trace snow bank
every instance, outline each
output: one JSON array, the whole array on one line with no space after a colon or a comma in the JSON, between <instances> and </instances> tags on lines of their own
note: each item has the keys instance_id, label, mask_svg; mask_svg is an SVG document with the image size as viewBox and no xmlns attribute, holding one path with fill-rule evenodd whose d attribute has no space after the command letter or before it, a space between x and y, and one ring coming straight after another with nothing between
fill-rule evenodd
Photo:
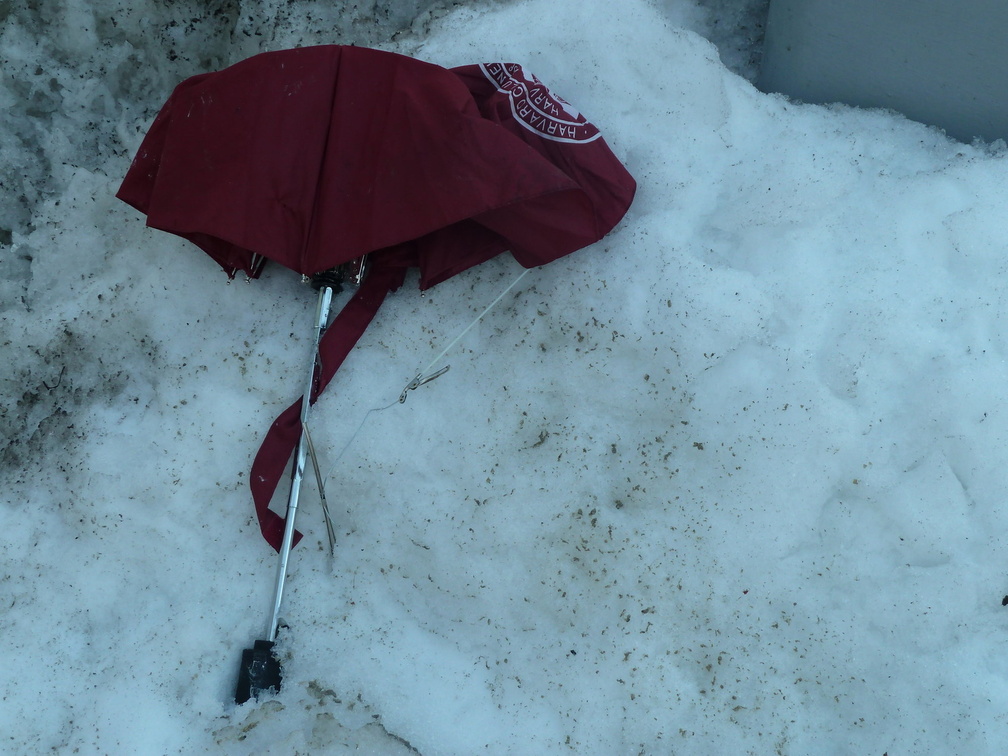
<instances>
[{"instance_id":1,"label":"snow bank","mask_svg":"<svg viewBox=\"0 0 1008 756\"><path fill-rule=\"evenodd\" d=\"M274 699L237 708L230 702L241 649L263 633L274 558L257 534L244 475L268 422L299 393L314 296L279 268L250 285L230 284L195 247L145 228L135 212L111 199L136 144L180 69L150 65L171 16L117 15L135 41L102 47L108 27L34 39L20 15L5 24L3 42L16 58L91 72L92 88L73 96L39 78L4 88L7 103L38 98L46 114L19 111L13 134L38 146L42 168L19 152L23 174L57 182L3 215L11 234L3 265L3 497L7 539L0 570L8 652L0 716L6 751L297 753L653 753L996 752L1005 732L1001 542L1005 480L1005 156L1003 147L966 146L890 113L791 105L729 72L703 36L710 19L690 2L559 3L526 0L428 14L388 47L448 66L493 59L520 61L594 121L640 182L639 196L624 223L602 243L530 274L447 356L450 372L396 404L401 387L520 273L503 257L421 295L409 285L390 299L319 405L312 433L327 469L339 543L332 560L309 481L285 606L285 689ZM186 66L208 66L246 48L224 35ZM64 4L65 29L103 18L103 4ZM317 41L307 13L303 38L288 17L282 42Z\"/></svg>"}]
</instances>

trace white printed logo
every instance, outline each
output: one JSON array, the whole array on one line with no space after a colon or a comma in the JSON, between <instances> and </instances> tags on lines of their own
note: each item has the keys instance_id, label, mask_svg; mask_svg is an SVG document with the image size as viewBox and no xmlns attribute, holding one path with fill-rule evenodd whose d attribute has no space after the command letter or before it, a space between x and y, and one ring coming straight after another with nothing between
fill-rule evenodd
<instances>
[{"instance_id":1,"label":"white printed logo","mask_svg":"<svg viewBox=\"0 0 1008 756\"><path fill-rule=\"evenodd\" d=\"M525 71L521 65L510 63L490 63L479 65L485 76L496 85L498 91L508 95L513 115L524 126L542 138L560 142L581 143L593 141L600 136L599 130L585 119L575 108L551 91L531 73Z\"/></svg>"}]
</instances>

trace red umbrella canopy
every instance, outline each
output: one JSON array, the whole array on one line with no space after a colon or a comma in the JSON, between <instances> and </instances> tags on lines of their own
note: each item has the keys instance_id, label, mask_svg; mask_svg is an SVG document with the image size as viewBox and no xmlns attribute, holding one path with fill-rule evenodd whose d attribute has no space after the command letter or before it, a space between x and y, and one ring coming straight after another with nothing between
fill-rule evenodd
<instances>
[{"instance_id":1,"label":"red umbrella canopy","mask_svg":"<svg viewBox=\"0 0 1008 756\"><path fill-rule=\"evenodd\" d=\"M507 250L526 268L541 265L601 239L624 216L637 185L589 121L518 64L494 63L448 69L396 54L357 47L321 46L261 54L218 72L189 78L176 88L152 124L116 196L146 214L149 226L185 237L204 250L232 277L239 271L256 278L268 259L308 276L368 255L372 266L366 280L323 335L311 402L315 401L374 316L386 294L401 285L407 267L419 267L423 289ZM285 522L267 507L301 432L299 399L272 425L254 462L250 481L262 532L278 548Z\"/></svg>"},{"instance_id":2,"label":"red umbrella canopy","mask_svg":"<svg viewBox=\"0 0 1008 756\"><path fill-rule=\"evenodd\" d=\"M395 248L399 259L421 268L421 285L427 287L509 248L525 267L540 265L600 239L623 216L633 196L635 183L590 123L518 65L492 64L450 70L397 54L356 47L321 46L261 54L218 72L192 77L178 86L155 119L117 195L147 215L147 225L183 236L204 249L232 276L239 271L258 276L261 258L270 259L307 276L373 252Z\"/></svg>"}]
</instances>

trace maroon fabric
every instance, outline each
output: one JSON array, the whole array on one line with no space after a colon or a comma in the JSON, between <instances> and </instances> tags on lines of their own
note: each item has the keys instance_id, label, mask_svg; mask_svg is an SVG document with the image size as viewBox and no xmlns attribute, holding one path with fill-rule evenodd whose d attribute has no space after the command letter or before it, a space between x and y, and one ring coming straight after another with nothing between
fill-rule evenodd
<instances>
[{"instance_id":1,"label":"maroon fabric","mask_svg":"<svg viewBox=\"0 0 1008 756\"><path fill-rule=\"evenodd\" d=\"M386 295L402 285L405 269L379 260L361 286L325 331L319 346L319 362L315 371L315 380L311 398L313 404L366 329L377 312ZM262 534L270 545L279 551L285 527L285 520L268 508L289 460L295 451L301 433L300 418L303 396L287 408L272 424L253 462L250 481L254 504ZM294 545L301 539L301 533L295 530Z\"/></svg>"},{"instance_id":2,"label":"maroon fabric","mask_svg":"<svg viewBox=\"0 0 1008 756\"><path fill-rule=\"evenodd\" d=\"M374 265L367 281L323 336L320 392L374 316L386 294L400 285L406 265L420 267L420 285L424 289L508 249L526 267L538 266L599 240L622 218L632 201L636 184L590 122L519 65L501 63L446 69L396 54L354 47L324 46L261 54L216 73L196 76L179 84L152 124L116 196L146 214L148 225L189 239L217 261L231 277L239 271L257 277L264 257L308 276L371 252ZM263 535L277 547L284 521L266 508L298 439L299 400L274 422L256 458L251 481Z\"/></svg>"}]
</instances>

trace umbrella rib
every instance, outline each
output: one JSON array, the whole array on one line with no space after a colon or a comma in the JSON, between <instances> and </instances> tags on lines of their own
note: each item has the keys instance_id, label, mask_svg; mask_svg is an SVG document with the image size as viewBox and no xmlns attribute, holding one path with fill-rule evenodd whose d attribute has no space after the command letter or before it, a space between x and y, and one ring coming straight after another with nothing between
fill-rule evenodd
<instances>
[{"instance_id":1,"label":"umbrella rib","mask_svg":"<svg viewBox=\"0 0 1008 756\"><path fill-rule=\"evenodd\" d=\"M309 455L315 474L329 542L330 552L330 556L334 556L335 540L335 534L325 494L325 488L319 465L315 447L312 440L307 422L303 422L302 427Z\"/></svg>"},{"instance_id":2,"label":"umbrella rib","mask_svg":"<svg viewBox=\"0 0 1008 756\"><path fill-rule=\"evenodd\" d=\"M407 392L433 380L446 372L449 365L433 373L430 372L435 365L478 323L528 274L531 269L527 267L462 331L423 369L418 372L415 376L404 388L400 396L399 402L404 404Z\"/></svg>"}]
</instances>

